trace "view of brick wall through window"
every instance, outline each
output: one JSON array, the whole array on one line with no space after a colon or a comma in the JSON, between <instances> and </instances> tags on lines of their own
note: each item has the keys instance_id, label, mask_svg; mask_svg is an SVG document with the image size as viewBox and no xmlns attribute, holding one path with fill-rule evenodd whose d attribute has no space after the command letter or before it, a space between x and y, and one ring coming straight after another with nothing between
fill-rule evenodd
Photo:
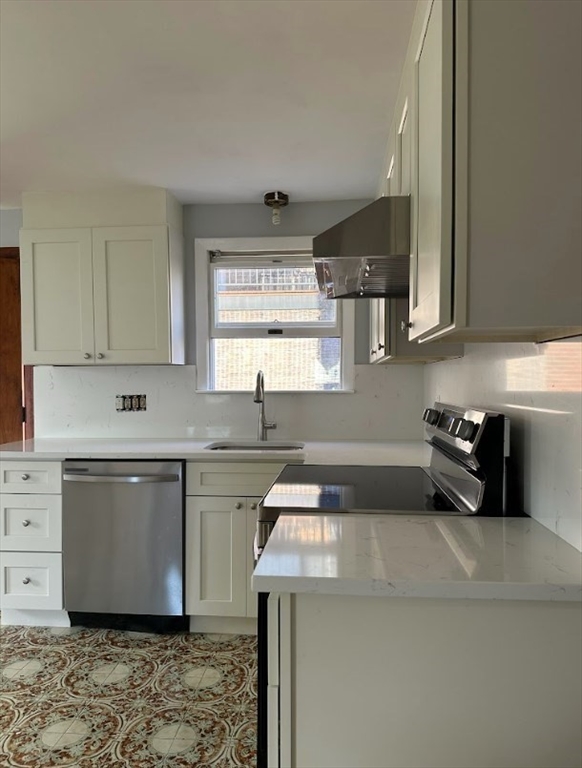
<instances>
[{"instance_id":1,"label":"view of brick wall through window","mask_svg":"<svg viewBox=\"0 0 582 768\"><path fill-rule=\"evenodd\" d=\"M257 371L263 369L268 390L326 390L339 389L341 385L341 339L337 336L317 336L318 328L334 328L337 308L334 302L324 299L319 292L314 269L310 265L292 267L287 265L243 268L222 267L215 270L214 291L214 325L222 330L237 329L232 338L213 338L211 353L215 390L249 390L253 388ZM245 337L244 328L264 328L264 334L259 337ZM313 328L314 337L294 336L294 328ZM279 325L283 331L282 335L267 335L267 328L277 329Z\"/></svg>"}]
</instances>

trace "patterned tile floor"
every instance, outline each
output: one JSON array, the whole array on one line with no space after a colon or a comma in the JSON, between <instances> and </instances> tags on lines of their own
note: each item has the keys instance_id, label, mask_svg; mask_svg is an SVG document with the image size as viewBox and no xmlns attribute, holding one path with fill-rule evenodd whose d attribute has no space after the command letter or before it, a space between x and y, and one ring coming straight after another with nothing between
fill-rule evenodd
<instances>
[{"instance_id":1,"label":"patterned tile floor","mask_svg":"<svg viewBox=\"0 0 582 768\"><path fill-rule=\"evenodd\" d=\"M254 768L256 761L256 638L249 636L195 634L157 635L80 628L62 629L0 627L0 767L41 768L68 766L79 768L181 768L196 766L203 768Z\"/></svg>"}]
</instances>

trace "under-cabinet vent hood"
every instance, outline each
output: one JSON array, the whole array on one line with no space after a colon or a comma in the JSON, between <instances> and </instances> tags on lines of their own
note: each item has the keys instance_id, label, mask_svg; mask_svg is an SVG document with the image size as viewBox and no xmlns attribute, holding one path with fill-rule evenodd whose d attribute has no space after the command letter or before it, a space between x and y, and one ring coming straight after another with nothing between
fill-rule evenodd
<instances>
[{"instance_id":1,"label":"under-cabinet vent hood","mask_svg":"<svg viewBox=\"0 0 582 768\"><path fill-rule=\"evenodd\" d=\"M410 249L410 196L388 196L382 197L314 238L313 243L313 258L320 288L327 298L340 298L407 297L409 293Z\"/></svg>"}]
</instances>

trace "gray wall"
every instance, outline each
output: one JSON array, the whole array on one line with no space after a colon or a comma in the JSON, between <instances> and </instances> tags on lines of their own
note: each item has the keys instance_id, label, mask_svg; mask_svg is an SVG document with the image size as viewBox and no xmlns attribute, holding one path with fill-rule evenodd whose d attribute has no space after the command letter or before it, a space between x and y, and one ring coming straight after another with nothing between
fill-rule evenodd
<instances>
[{"instance_id":1,"label":"gray wall","mask_svg":"<svg viewBox=\"0 0 582 768\"><path fill-rule=\"evenodd\" d=\"M10 247L19 245L19 231L22 226L22 209L6 209L0 211L0 247Z\"/></svg>"},{"instance_id":2,"label":"gray wall","mask_svg":"<svg viewBox=\"0 0 582 768\"><path fill-rule=\"evenodd\" d=\"M242 204L190 205L184 206L184 232L186 251L186 302L187 362L195 365L195 329L194 284L194 238L290 236L316 235L368 204L372 200L344 200L336 201L291 204L282 210L280 226L272 226L270 210L264 204ZM368 301L356 302L356 363L368 363Z\"/></svg>"}]
</instances>

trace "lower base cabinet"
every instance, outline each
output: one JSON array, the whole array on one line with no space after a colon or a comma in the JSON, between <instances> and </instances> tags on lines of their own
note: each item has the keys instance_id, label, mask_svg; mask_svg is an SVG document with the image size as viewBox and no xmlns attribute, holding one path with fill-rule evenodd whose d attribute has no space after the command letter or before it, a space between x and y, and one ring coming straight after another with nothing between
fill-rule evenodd
<instances>
[{"instance_id":1,"label":"lower base cabinet","mask_svg":"<svg viewBox=\"0 0 582 768\"><path fill-rule=\"evenodd\" d=\"M251 590L251 578L254 566L253 547L259 502L284 466L278 462L257 461L221 462L188 462L186 472L186 574L185 595L186 613L192 616L257 617L257 596Z\"/></svg>"},{"instance_id":2,"label":"lower base cabinet","mask_svg":"<svg viewBox=\"0 0 582 768\"><path fill-rule=\"evenodd\" d=\"M582 620L580 603L555 601L468 599L442 599L270 593L268 604L268 768L467 768L546 768L552 766L571 768L581 765L582 671L580 663Z\"/></svg>"},{"instance_id":3,"label":"lower base cabinet","mask_svg":"<svg viewBox=\"0 0 582 768\"><path fill-rule=\"evenodd\" d=\"M255 531L259 498L233 497L198 497L187 497L186 504L186 613L190 615L212 616L257 617L256 597L249 588L253 567L252 543Z\"/></svg>"},{"instance_id":4,"label":"lower base cabinet","mask_svg":"<svg viewBox=\"0 0 582 768\"><path fill-rule=\"evenodd\" d=\"M62 522L61 517L62 504L61 487L62 467L60 462L13 461L3 459L0 468L0 610L40 611L63 610Z\"/></svg>"},{"instance_id":5,"label":"lower base cabinet","mask_svg":"<svg viewBox=\"0 0 582 768\"><path fill-rule=\"evenodd\" d=\"M63 592L62 583L63 577L61 553L31 552L0 552L0 604L2 609L35 610L61 610L63 606Z\"/></svg>"}]
</instances>

